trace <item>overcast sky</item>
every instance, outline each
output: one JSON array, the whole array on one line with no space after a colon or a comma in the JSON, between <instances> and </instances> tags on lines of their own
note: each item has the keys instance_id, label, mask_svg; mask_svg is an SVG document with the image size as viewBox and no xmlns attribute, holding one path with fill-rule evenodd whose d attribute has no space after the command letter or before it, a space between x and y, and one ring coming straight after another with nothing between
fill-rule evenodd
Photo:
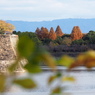
<instances>
[{"instance_id":1,"label":"overcast sky","mask_svg":"<svg viewBox=\"0 0 95 95\"><path fill-rule=\"evenodd\" d=\"M31 21L43 21L43 20L45 21L57 19L72 18L95 18L95 0L0 0L0 19L5 20L14 20Z\"/></svg>"}]
</instances>

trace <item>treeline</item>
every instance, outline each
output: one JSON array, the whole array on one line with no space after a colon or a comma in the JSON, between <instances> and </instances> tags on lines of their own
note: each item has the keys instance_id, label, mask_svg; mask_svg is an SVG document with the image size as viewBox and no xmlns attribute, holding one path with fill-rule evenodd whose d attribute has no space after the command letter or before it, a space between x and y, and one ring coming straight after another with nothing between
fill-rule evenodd
<instances>
[{"instance_id":1,"label":"treeline","mask_svg":"<svg viewBox=\"0 0 95 95\"><path fill-rule=\"evenodd\" d=\"M64 53L77 52L82 52L86 51L90 49L94 49L95 51L95 31L90 31L86 34L83 34L79 27L78 26L74 26L72 30L71 34L64 34L61 29L60 26L57 26L56 30L54 31L55 30L51 27L50 31L46 28L42 27L41 29L37 28L35 32L30 32L26 31L28 32L13 31L13 33L19 35L19 37L20 37L24 35L28 35L36 44L36 45L40 45L45 47L49 52L54 53L56 53L53 55L58 55L58 53L60 53L59 55L61 55L64 51ZM73 55L71 54L70 54L68 55Z\"/></svg>"},{"instance_id":2,"label":"treeline","mask_svg":"<svg viewBox=\"0 0 95 95\"><path fill-rule=\"evenodd\" d=\"M39 39L37 36L34 32L30 32L26 31L26 32L17 31L13 31L13 34L15 34L19 36L20 37L26 35L32 40L37 44L35 45L42 45L42 41L40 40Z\"/></svg>"},{"instance_id":3,"label":"treeline","mask_svg":"<svg viewBox=\"0 0 95 95\"><path fill-rule=\"evenodd\" d=\"M46 28L42 27L41 29L37 28L35 32L27 32L29 31L23 32L17 31L13 31L13 34L15 34L19 35L19 37L24 35L28 35L31 39L35 40L35 42L40 42L40 44L45 45L50 45L54 46L61 45L66 45L70 46L71 45L76 45L74 44L79 45L84 45L91 44L95 44L95 31L89 31L88 33L84 34L82 32L78 26L74 26L72 30L71 34L64 34L61 29L60 26L57 26L56 30L54 31L53 27L51 27L50 31Z\"/></svg>"}]
</instances>

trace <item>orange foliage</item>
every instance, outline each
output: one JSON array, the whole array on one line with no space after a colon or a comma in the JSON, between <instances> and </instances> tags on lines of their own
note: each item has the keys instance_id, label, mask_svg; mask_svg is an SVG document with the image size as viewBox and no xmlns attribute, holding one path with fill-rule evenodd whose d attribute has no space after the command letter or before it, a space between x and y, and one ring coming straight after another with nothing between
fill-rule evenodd
<instances>
[{"instance_id":1,"label":"orange foliage","mask_svg":"<svg viewBox=\"0 0 95 95\"><path fill-rule=\"evenodd\" d=\"M71 37L73 41L76 40L80 39L84 36L83 35L79 27L80 26L74 26L73 31L72 29Z\"/></svg>"},{"instance_id":2,"label":"orange foliage","mask_svg":"<svg viewBox=\"0 0 95 95\"><path fill-rule=\"evenodd\" d=\"M54 40L58 37L56 37L56 33L54 31L53 27L51 27L48 37L50 39Z\"/></svg>"},{"instance_id":3,"label":"orange foliage","mask_svg":"<svg viewBox=\"0 0 95 95\"><path fill-rule=\"evenodd\" d=\"M59 25L58 25L55 32L57 36L63 36L65 34L63 34L61 29Z\"/></svg>"},{"instance_id":4,"label":"orange foliage","mask_svg":"<svg viewBox=\"0 0 95 95\"><path fill-rule=\"evenodd\" d=\"M47 28L42 27L41 30L41 39L46 38L48 38L48 35L49 33Z\"/></svg>"},{"instance_id":5,"label":"orange foliage","mask_svg":"<svg viewBox=\"0 0 95 95\"><path fill-rule=\"evenodd\" d=\"M6 22L7 21L0 20L0 32L5 33L6 31L11 32L13 32L14 28L15 29L14 25L11 24Z\"/></svg>"},{"instance_id":6,"label":"orange foliage","mask_svg":"<svg viewBox=\"0 0 95 95\"><path fill-rule=\"evenodd\" d=\"M42 27L41 29L41 31L38 27L35 32L40 39L48 38L48 35L49 33L47 28Z\"/></svg>"},{"instance_id":7,"label":"orange foliage","mask_svg":"<svg viewBox=\"0 0 95 95\"><path fill-rule=\"evenodd\" d=\"M38 27L35 32L38 37L41 38L41 36L40 29Z\"/></svg>"}]
</instances>

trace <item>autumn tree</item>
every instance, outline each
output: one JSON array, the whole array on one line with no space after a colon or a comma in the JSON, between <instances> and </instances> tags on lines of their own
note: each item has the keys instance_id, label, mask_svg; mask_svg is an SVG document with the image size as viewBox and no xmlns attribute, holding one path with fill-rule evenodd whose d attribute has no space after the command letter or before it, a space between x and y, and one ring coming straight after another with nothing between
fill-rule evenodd
<instances>
[{"instance_id":1,"label":"autumn tree","mask_svg":"<svg viewBox=\"0 0 95 95\"><path fill-rule=\"evenodd\" d=\"M39 39L40 37L41 39L41 32L40 34L41 31L38 27L35 32Z\"/></svg>"},{"instance_id":2,"label":"autumn tree","mask_svg":"<svg viewBox=\"0 0 95 95\"><path fill-rule=\"evenodd\" d=\"M37 34L39 34L40 30L38 27L35 32Z\"/></svg>"},{"instance_id":3,"label":"autumn tree","mask_svg":"<svg viewBox=\"0 0 95 95\"><path fill-rule=\"evenodd\" d=\"M71 37L71 38L73 41L76 40L81 39L83 36L82 32L79 27L80 26L74 26L72 30Z\"/></svg>"},{"instance_id":4,"label":"autumn tree","mask_svg":"<svg viewBox=\"0 0 95 95\"><path fill-rule=\"evenodd\" d=\"M63 36L64 35L59 25L58 25L55 32L57 36Z\"/></svg>"},{"instance_id":5,"label":"autumn tree","mask_svg":"<svg viewBox=\"0 0 95 95\"><path fill-rule=\"evenodd\" d=\"M7 21L0 20L0 33L5 33L7 30L7 32L11 32L12 33L15 28L14 25L11 24L6 22Z\"/></svg>"},{"instance_id":6,"label":"autumn tree","mask_svg":"<svg viewBox=\"0 0 95 95\"><path fill-rule=\"evenodd\" d=\"M37 28L35 32L40 39L48 38L48 35L49 33L47 28L41 27L41 29Z\"/></svg>"},{"instance_id":7,"label":"autumn tree","mask_svg":"<svg viewBox=\"0 0 95 95\"><path fill-rule=\"evenodd\" d=\"M47 28L42 27L41 29L42 37L43 38L48 38L48 36L49 32Z\"/></svg>"},{"instance_id":8,"label":"autumn tree","mask_svg":"<svg viewBox=\"0 0 95 95\"><path fill-rule=\"evenodd\" d=\"M54 31L53 27L51 27L48 37L50 39L55 40L56 38L56 33Z\"/></svg>"}]
</instances>

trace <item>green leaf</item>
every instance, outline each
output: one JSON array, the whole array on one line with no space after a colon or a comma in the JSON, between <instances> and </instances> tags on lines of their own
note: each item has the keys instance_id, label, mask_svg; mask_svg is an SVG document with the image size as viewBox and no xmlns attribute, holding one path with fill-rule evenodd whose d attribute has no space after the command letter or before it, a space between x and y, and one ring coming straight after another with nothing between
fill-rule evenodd
<instances>
[{"instance_id":1,"label":"green leaf","mask_svg":"<svg viewBox=\"0 0 95 95\"><path fill-rule=\"evenodd\" d=\"M56 74L57 78L59 78L63 75L62 74L61 72L57 72Z\"/></svg>"},{"instance_id":2,"label":"green leaf","mask_svg":"<svg viewBox=\"0 0 95 95\"><path fill-rule=\"evenodd\" d=\"M24 88L28 89L32 89L36 87L36 86L35 82L31 79L25 78L27 79L17 79L12 82L16 84L17 84L23 87Z\"/></svg>"},{"instance_id":3,"label":"green leaf","mask_svg":"<svg viewBox=\"0 0 95 95\"><path fill-rule=\"evenodd\" d=\"M54 90L53 88L51 95L57 95L61 94L62 90L62 88L58 86L58 88L57 86Z\"/></svg>"},{"instance_id":4,"label":"green leaf","mask_svg":"<svg viewBox=\"0 0 95 95\"><path fill-rule=\"evenodd\" d=\"M5 88L6 77L4 75L0 75L0 92L4 92Z\"/></svg>"},{"instance_id":5,"label":"green leaf","mask_svg":"<svg viewBox=\"0 0 95 95\"><path fill-rule=\"evenodd\" d=\"M54 76L50 76L48 80L48 83L49 85L58 77Z\"/></svg>"},{"instance_id":6,"label":"green leaf","mask_svg":"<svg viewBox=\"0 0 95 95\"><path fill-rule=\"evenodd\" d=\"M48 82L49 85L56 79L61 77L63 75L59 72L58 72L54 75L49 77Z\"/></svg>"},{"instance_id":7,"label":"green leaf","mask_svg":"<svg viewBox=\"0 0 95 95\"><path fill-rule=\"evenodd\" d=\"M24 68L30 73L40 73L42 71L40 66L36 65L31 65L33 64L30 63L26 64Z\"/></svg>"},{"instance_id":8,"label":"green leaf","mask_svg":"<svg viewBox=\"0 0 95 95\"><path fill-rule=\"evenodd\" d=\"M18 44L18 51L20 55L20 56L28 58L34 50L34 42L27 36L24 36L20 37Z\"/></svg>"},{"instance_id":9,"label":"green leaf","mask_svg":"<svg viewBox=\"0 0 95 95\"><path fill-rule=\"evenodd\" d=\"M45 64L51 68L53 69L51 70L56 70L56 62L54 58L48 53L44 53L42 56L42 59Z\"/></svg>"},{"instance_id":10,"label":"green leaf","mask_svg":"<svg viewBox=\"0 0 95 95\"><path fill-rule=\"evenodd\" d=\"M10 65L8 69L10 72L16 71L15 70L18 64L17 60L16 62Z\"/></svg>"},{"instance_id":11,"label":"green leaf","mask_svg":"<svg viewBox=\"0 0 95 95\"><path fill-rule=\"evenodd\" d=\"M62 57L57 61L59 65L64 65L62 66L70 67L71 65L72 63L73 65L74 60L75 62L74 58L70 57L65 55L65 56Z\"/></svg>"}]
</instances>

